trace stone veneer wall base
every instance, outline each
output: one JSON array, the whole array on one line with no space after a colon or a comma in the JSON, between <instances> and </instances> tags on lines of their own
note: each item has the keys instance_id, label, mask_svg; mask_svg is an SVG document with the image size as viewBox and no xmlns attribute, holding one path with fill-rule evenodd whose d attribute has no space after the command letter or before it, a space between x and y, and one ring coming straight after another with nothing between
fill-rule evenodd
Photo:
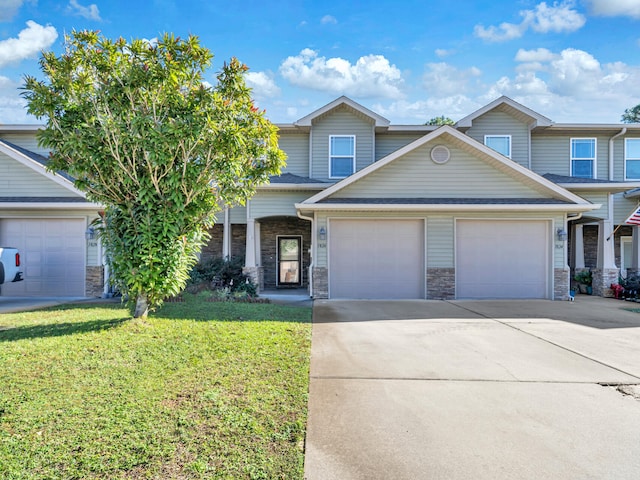
<instances>
[{"instance_id":1,"label":"stone veneer wall base","mask_svg":"<svg viewBox=\"0 0 640 480\"><path fill-rule=\"evenodd\" d=\"M312 297L315 299L328 299L328 269L325 267L314 267L312 270L313 279L312 283L313 287Z\"/></svg>"},{"instance_id":2,"label":"stone veneer wall base","mask_svg":"<svg viewBox=\"0 0 640 480\"><path fill-rule=\"evenodd\" d=\"M609 285L618 282L619 270L617 269L592 269L593 277L592 286L594 295L605 297L613 297L613 292Z\"/></svg>"},{"instance_id":3,"label":"stone veneer wall base","mask_svg":"<svg viewBox=\"0 0 640 480\"><path fill-rule=\"evenodd\" d=\"M569 266L564 268L554 268L554 293L553 300L569 300L570 278L570 270Z\"/></svg>"},{"instance_id":4,"label":"stone veneer wall base","mask_svg":"<svg viewBox=\"0 0 640 480\"><path fill-rule=\"evenodd\" d=\"M104 290L104 266L87 266L86 269L86 283L85 289L87 297L102 297Z\"/></svg>"},{"instance_id":5,"label":"stone veneer wall base","mask_svg":"<svg viewBox=\"0 0 640 480\"><path fill-rule=\"evenodd\" d=\"M455 268L427 268L426 276L427 294L426 299L442 300L450 300L455 299Z\"/></svg>"}]
</instances>

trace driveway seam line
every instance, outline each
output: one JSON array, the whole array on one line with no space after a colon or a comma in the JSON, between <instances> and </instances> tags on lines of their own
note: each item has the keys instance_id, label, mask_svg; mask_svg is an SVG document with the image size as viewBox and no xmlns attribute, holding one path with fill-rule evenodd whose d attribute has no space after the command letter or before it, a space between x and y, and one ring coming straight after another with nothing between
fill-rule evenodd
<instances>
[{"instance_id":1,"label":"driveway seam line","mask_svg":"<svg viewBox=\"0 0 640 480\"><path fill-rule=\"evenodd\" d=\"M539 384L569 384L588 385L611 386L636 385L636 383L622 382L602 382L566 380L568 381L556 380L511 380L489 379L466 379L444 378L446 379L436 378L404 377L403 378L393 377L361 377L339 376L310 376L311 379L320 380L360 380L383 381L415 381L438 382L447 382L500 383L516 383Z\"/></svg>"},{"instance_id":2,"label":"driveway seam line","mask_svg":"<svg viewBox=\"0 0 640 480\"><path fill-rule=\"evenodd\" d=\"M500 324L537 339L561 349L574 354L591 361L629 376L638 379L640 382L640 376L628 372L593 358L564 346L558 344L534 334L523 330L512 324L501 321L498 319L473 310L447 300L444 300L448 303L469 312Z\"/></svg>"}]
</instances>

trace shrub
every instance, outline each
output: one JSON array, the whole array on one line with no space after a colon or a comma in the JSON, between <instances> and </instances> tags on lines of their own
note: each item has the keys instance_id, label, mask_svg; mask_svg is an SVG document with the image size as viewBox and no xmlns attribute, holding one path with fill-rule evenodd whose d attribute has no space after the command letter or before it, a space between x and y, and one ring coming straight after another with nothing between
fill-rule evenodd
<instances>
[{"instance_id":1,"label":"shrub","mask_svg":"<svg viewBox=\"0 0 640 480\"><path fill-rule=\"evenodd\" d=\"M202 285L206 285L208 289L215 290L226 290L226 293L233 292L242 292L249 296L257 296L257 291L256 287L247 276L243 274L242 270L244 262L243 257L232 257L228 259L215 258L199 263L192 268L188 284L188 288L197 288Z\"/></svg>"}]
</instances>

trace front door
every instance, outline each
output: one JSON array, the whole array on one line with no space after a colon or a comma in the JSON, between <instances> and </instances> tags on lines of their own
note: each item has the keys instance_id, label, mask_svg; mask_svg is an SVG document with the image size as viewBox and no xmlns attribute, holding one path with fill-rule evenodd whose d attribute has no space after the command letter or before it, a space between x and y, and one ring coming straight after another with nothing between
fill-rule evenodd
<instances>
[{"instance_id":1,"label":"front door","mask_svg":"<svg viewBox=\"0 0 640 480\"><path fill-rule=\"evenodd\" d=\"M295 286L301 284L301 237L284 237L278 237L278 249L277 253L278 257L278 285L287 286Z\"/></svg>"}]
</instances>

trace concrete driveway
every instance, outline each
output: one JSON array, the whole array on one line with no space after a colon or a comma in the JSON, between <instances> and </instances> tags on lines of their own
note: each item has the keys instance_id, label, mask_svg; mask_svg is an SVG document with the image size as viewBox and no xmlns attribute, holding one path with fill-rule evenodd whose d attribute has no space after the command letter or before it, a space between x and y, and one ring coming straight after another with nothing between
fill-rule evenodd
<instances>
[{"instance_id":1,"label":"concrete driveway","mask_svg":"<svg viewBox=\"0 0 640 480\"><path fill-rule=\"evenodd\" d=\"M314 308L309 413L304 477L309 480L348 479L623 479L640 477L640 389L629 385L640 385L640 314L621 310L640 305L596 297L578 296L575 302L527 301L315 301Z\"/></svg>"}]
</instances>

